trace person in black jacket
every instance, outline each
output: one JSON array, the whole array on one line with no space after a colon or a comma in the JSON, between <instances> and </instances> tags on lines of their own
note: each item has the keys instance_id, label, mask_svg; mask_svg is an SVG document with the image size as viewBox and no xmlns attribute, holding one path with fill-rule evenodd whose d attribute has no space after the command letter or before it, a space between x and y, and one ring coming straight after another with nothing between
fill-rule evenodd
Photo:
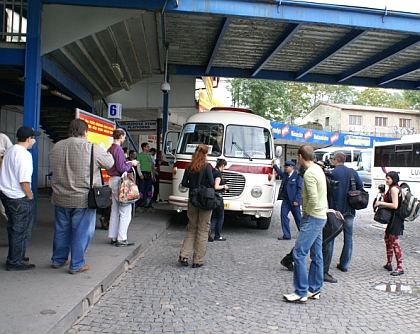
<instances>
[{"instance_id":1,"label":"person in black jacket","mask_svg":"<svg viewBox=\"0 0 420 334\"><path fill-rule=\"evenodd\" d=\"M195 207L189 199L187 212L188 220L188 232L181 247L180 253L178 261L184 266L188 266L188 259L190 256L192 251L194 250L192 268L198 268L202 266L207 247L208 239L208 232L210 228L210 219L212 210L203 210ZM200 174L203 170L203 175L201 181L201 185L210 188L214 187L214 180L211 168L206 159L207 159L208 147L203 144L197 145L197 147L192 157L191 163L186 166L182 181L182 186L190 189L190 194L192 189L197 188Z\"/></svg>"},{"instance_id":2,"label":"person in black jacket","mask_svg":"<svg viewBox=\"0 0 420 334\"><path fill-rule=\"evenodd\" d=\"M227 164L226 159L218 159L216 163L215 169L213 171L213 175L215 182L214 189L215 187L216 192L220 197L220 202L218 206L212 211L211 222L211 227L210 227L208 240L209 242L216 241L226 241L226 239L221 236L221 232L224 220L224 204L222 194L229 189L221 173L224 169ZM213 239L212 235L213 230L215 234Z\"/></svg>"}]
</instances>

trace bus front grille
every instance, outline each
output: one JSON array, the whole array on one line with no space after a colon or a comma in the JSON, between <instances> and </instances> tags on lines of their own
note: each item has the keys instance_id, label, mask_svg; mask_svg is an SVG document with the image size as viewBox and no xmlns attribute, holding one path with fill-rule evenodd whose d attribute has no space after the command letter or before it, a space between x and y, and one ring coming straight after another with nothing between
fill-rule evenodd
<instances>
[{"instance_id":1,"label":"bus front grille","mask_svg":"<svg viewBox=\"0 0 420 334\"><path fill-rule=\"evenodd\" d=\"M227 198L240 196L243 192L246 184L245 177L240 174L233 173L229 172L222 172L222 175L223 179L227 181L226 184L227 184L229 188L228 192L223 193L223 198Z\"/></svg>"}]
</instances>

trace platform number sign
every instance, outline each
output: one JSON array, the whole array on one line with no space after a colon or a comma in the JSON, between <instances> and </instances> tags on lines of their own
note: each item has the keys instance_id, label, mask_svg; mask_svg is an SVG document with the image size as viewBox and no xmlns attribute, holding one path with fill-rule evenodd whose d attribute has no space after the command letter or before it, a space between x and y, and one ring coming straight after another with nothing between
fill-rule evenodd
<instances>
[{"instance_id":1,"label":"platform number sign","mask_svg":"<svg viewBox=\"0 0 420 334\"><path fill-rule=\"evenodd\" d=\"M122 105L119 103L109 103L108 108L108 118L121 119L122 115Z\"/></svg>"}]
</instances>

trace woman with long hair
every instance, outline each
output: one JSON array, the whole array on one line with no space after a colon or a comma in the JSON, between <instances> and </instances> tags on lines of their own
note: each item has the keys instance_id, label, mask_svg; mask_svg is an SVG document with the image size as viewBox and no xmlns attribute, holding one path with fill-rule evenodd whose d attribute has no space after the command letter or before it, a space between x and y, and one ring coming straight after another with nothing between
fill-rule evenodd
<instances>
[{"instance_id":1,"label":"woman with long hair","mask_svg":"<svg viewBox=\"0 0 420 334\"><path fill-rule=\"evenodd\" d=\"M188 259L190 256L192 251L194 250L192 268L198 268L202 266L207 247L208 239L208 232L210 228L210 219L212 210L203 210L195 207L189 199L187 212L188 220L188 231L181 248L178 262L179 261L183 266L188 266ZM191 163L186 167L182 181L182 186L190 189L190 191L197 188L200 174L203 170L203 175L200 184L209 188L214 188L214 180L211 168L207 161L208 146L201 144L197 146L197 147L192 157Z\"/></svg>"},{"instance_id":2,"label":"woman with long hair","mask_svg":"<svg viewBox=\"0 0 420 334\"><path fill-rule=\"evenodd\" d=\"M210 227L208 240L209 242L216 241L226 241L226 239L221 236L221 232L224 220L224 204L222 194L229 189L221 173L224 169L227 164L226 159L218 159L216 163L215 169L213 171L213 175L215 182L214 188L216 192L220 197L220 204L212 211L211 222L211 227ZM212 235L211 235L214 230L215 234L213 239Z\"/></svg>"},{"instance_id":3,"label":"woman with long hair","mask_svg":"<svg viewBox=\"0 0 420 334\"><path fill-rule=\"evenodd\" d=\"M401 217L398 209L401 201L400 195L400 188L398 184L399 180L398 172L391 171L386 174L386 185L388 186L388 190L384 196L383 201L377 201L375 206L382 206L391 210L392 214L390 221L387 225L384 238L386 247L387 263L383 266L385 270L392 271L391 276L396 276L404 274L404 271L402 267L402 253L399 241L399 236L403 235L404 225L404 219ZM393 271L392 263L393 255L395 254L397 264L397 268Z\"/></svg>"}]
</instances>

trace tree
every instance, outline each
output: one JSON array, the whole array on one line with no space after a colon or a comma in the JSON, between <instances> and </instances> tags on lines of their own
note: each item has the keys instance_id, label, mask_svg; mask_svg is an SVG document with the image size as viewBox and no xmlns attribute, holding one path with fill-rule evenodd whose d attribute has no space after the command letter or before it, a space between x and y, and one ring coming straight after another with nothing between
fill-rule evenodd
<instances>
[{"instance_id":1,"label":"tree","mask_svg":"<svg viewBox=\"0 0 420 334\"><path fill-rule=\"evenodd\" d=\"M420 92L416 91L406 90L408 91L404 91L402 95L404 100L407 104L407 109L414 109L412 110L418 109L416 110L420 109Z\"/></svg>"}]
</instances>

